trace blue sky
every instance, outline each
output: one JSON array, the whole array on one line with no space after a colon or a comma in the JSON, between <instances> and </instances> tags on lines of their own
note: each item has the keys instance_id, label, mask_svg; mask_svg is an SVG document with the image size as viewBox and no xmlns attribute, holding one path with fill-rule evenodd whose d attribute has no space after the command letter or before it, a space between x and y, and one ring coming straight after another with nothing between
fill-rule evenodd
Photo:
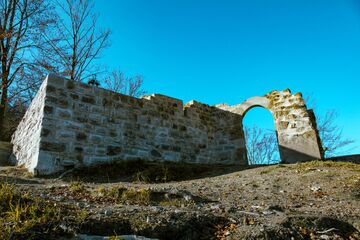
<instances>
[{"instance_id":1,"label":"blue sky","mask_svg":"<svg viewBox=\"0 0 360 240\"><path fill-rule=\"evenodd\" d=\"M301 91L304 95L311 94L317 102L317 109L320 113L330 109L337 109L339 113L338 123L343 127L345 136L356 140L360 146L360 0L250 0L244 1L216 0L96 0L96 10L100 15L98 25L112 29L111 46L103 52L101 60L111 68L121 68L127 75L142 74L145 81L144 88L149 93L160 93L182 99L186 102L192 99L212 105L218 103L237 104L252 96L263 95L272 90L281 90L289 87L293 93ZM252 113L250 119L260 125L264 124L260 116ZM353 153L360 153L358 147Z\"/></svg>"}]
</instances>

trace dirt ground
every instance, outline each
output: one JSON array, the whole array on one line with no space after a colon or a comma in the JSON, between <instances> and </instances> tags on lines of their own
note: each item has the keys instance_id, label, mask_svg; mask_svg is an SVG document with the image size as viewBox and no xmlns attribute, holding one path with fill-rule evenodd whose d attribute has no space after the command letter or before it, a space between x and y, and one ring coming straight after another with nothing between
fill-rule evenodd
<instances>
[{"instance_id":1,"label":"dirt ground","mask_svg":"<svg viewBox=\"0 0 360 240\"><path fill-rule=\"evenodd\" d=\"M67 215L83 215L80 221L69 223L63 216L51 229L57 229L56 233L50 230L45 234L38 231L35 235L33 228L28 228L25 233L11 234L11 239L27 239L32 230L32 239L77 239L79 234L117 237L121 235L132 234L159 239L360 239L360 164L325 161L313 161L308 163L265 166L257 166L250 168L243 168L233 166L188 173L186 169L180 167L178 171L179 176L188 176L193 179L171 177L167 169L163 171L160 180L154 183L140 174L135 178L122 174L116 178L107 174L99 169L98 173L90 174L69 173L61 178L46 178L32 177L22 168L0 167L0 181L11 183L17 191L35 198L39 198L53 205L57 208L70 207L76 209ZM147 169L142 168L143 173Z\"/></svg>"}]
</instances>

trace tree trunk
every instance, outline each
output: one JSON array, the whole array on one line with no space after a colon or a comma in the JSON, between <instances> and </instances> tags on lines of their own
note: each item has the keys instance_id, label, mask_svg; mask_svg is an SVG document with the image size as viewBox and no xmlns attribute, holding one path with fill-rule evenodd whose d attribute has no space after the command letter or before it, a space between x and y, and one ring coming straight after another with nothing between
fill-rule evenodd
<instances>
[{"instance_id":1,"label":"tree trunk","mask_svg":"<svg viewBox=\"0 0 360 240\"><path fill-rule=\"evenodd\" d=\"M8 96L7 97L8 93L7 84L2 84L1 89L0 109L0 140L4 140L6 136L5 135L5 120L7 104Z\"/></svg>"}]
</instances>

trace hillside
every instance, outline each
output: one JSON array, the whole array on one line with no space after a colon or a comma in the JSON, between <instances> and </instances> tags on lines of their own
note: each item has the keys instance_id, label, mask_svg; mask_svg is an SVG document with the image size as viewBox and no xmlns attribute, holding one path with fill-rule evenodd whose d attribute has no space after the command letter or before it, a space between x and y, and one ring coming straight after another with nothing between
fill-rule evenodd
<instances>
[{"instance_id":1,"label":"hillside","mask_svg":"<svg viewBox=\"0 0 360 240\"><path fill-rule=\"evenodd\" d=\"M251 168L229 167L188 166L177 164L147 164L140 162L123 164L118 166L105 166L88 170L80 170L58 178L36 178L29 176L23 168L5 167L0 168L1 187L0 196L0 205L2 216L0 223L0 239L104 239L102 238L90 238L90 235L108 236L119 240L121 235L135 235L161 239L360 239L360 164L349 163L312 161L307 163L283 165L261 166Z\"/></svg>"}]
</instances>

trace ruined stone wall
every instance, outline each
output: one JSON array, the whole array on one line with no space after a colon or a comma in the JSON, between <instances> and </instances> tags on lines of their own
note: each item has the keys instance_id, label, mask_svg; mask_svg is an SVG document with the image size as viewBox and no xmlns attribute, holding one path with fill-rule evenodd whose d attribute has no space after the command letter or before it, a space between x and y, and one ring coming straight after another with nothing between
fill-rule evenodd
<instances>
[{"instance_id":1,"label":"ruined stone wall","mask_svg":"<svg viewBox=\"0 0 360 240\"><path fill-rule=\"evenodd\" d=\"M317 129L315 117L312 110L308 110L300 93L291 94L290 90L288 89L281 91L273 91L261 97L253 97L248 99L242 103L234 106L222 105L216 106L221 109L236 113L244 117L251 108L259 106L267 109L272 113L274 120L274 124L276 131L281 161L285 163L291 163L308 160L318 159L322 159L323 155L321 143Z\"/></svg>"},{"instance_id":2,"label":"ruined stone wall","mask_svg":"<svg viewBox=\"0 0 360 240\"><path fill-rule=\"evenodd\" d=\"M184 106L181 100L176 99L156 94L139 99L116 93L107 90L61 78L50 74L43 84L36 98L13 137L14 153L19 162L26 162L29 170L41 174L48 174L71 167L96 165L101 163L135 159L142 159L154 161L165 161L218 164L246 164L240 161L246 159L244 139L241 123L241 116L230 112L193 101ZM30 157L28 156L30 148L34 150Z\"/></svg>"},{"instance_id":3,"label":"ruined stone wall","mask_svg":"<svg viewBox=\"0 0 360 240\"><path fill-rule=\"evenodd\" d=\"M51 75L49 75L40 88L35 98L18 127L12 138L14 159L18 165L24 164L30 171L40 174L49 174L69 168L134 159L142 159L152 161L167 161L212 164L247 164L245 141L242 126L242 119L251 108L258 106L268 109L273 114L282 162L288 163L322 158L323 154L314 116L312 111L307 109L300 93L293 94L288 90L271 92L261 97L253 97L236 106L220 105L214 107L193 101L184 106L181 100L157 94L150 95L140 99Z\"/></svg>"}]
</instances>

